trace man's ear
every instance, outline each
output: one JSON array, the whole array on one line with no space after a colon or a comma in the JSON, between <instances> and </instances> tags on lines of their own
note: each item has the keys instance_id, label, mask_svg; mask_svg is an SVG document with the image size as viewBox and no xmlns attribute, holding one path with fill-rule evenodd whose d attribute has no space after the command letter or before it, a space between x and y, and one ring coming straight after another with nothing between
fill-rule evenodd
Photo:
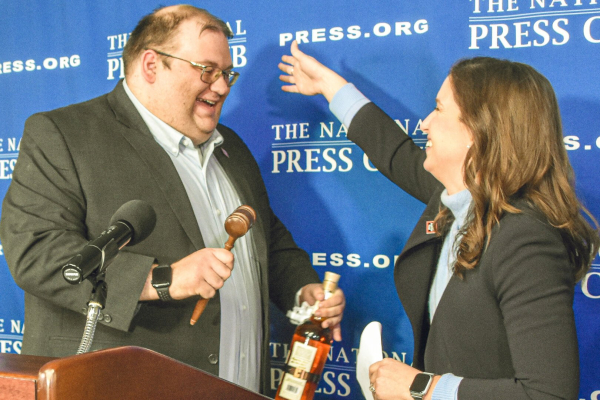
<instances>
[{"instance_id":1,"label":"man's ear","mask_svg":"<svg viewBox=\"0 0 600 400\"><path fill-rule=\"evenodd\" d=\"M151 50L145 50L142 54L140 58L141 65L140 72L142 77L149 83L154 83L156 80L156 76L159 60L158 54Z\"/></svg>"}]
</instances>

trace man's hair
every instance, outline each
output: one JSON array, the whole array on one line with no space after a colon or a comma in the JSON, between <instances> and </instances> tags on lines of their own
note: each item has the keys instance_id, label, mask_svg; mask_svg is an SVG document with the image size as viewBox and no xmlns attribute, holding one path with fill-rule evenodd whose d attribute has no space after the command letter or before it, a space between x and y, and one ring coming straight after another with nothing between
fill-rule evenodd
<instances>
[{"instance_id":1,"label":"man's hair","mask_svg":"<svg viewBox=\"0 0 600 400\"><path fill-rule=\"evenodd\" d=\"M473 198L469 221L462 231L463 235L457 245L458 252L455 270L460 276L465 270L475 267L491 237L492 230L504 213L518 213L522 211L514 207L514 200L523 199L543 213L551 224L560 230L578 279L582 278L588 270L600 244L598 233L586 222L580 211L586 213L597 227L597 222L579 202L574 191L574 175L563 141L561 117L555 93L549 81L531 66L521 63L486 57L459 60L451 69L449 76L455 100L461 112L461 121L471 131L473 142L464 161L464 181ZM448 228L451 217L447 209L443 206L437 218L441 231Z\"/></svg>"},{"instance_id":2,"label":"man's hair","mask_svg":"<svg viewBox=\"0 0 600 400\"><path fill-rule=\"evenodd\" d=\"M204 24L201 28L200 33L206 30L214 31L223 33L228 38L232 38L233 34L230 28L225 22L211 14L207 11L190 5L181 5L174 7L172 11L165 11L165 7L155 9L152 13L145 16L140 20L130 36L123 51L124 74L127 75L129 67L133 64L140 54L144 52L146 49L155 47L162 48L166 46L172 45L172 39L176 36L179 25L184 21L189 19L198 17L202 19ZM167 60L162 60L168 68Z\"/></svg>"}]
</instances>

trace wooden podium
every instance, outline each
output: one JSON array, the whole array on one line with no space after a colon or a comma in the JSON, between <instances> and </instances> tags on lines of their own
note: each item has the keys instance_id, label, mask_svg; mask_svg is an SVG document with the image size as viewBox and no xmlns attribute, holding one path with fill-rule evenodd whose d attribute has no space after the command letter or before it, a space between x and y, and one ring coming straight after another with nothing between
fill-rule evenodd
<instances>
[{"instance_id":1,"label":"wooden podium","mask_svg":"<svg viewBox=\"0 0 600 400\"><path fill-rule=\"evenodd\" d=\"M0 354L0 400L29 399L45 400L128 399L168 400L173 399L228 399L259 400L268 398L153 351L138 347L128 346L97 351L64 358L56 358L7 354Z\"/></svg>"}]
</instances>

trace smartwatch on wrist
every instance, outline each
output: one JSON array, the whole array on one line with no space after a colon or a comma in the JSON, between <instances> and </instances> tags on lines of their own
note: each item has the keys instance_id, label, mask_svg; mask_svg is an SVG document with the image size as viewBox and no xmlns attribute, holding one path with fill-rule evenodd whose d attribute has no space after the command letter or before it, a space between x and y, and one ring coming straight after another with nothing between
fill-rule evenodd
<instances>
[{"instance_id":1,"label":"smartwatch on wrist","mask_svg":"<svg viewBox=\"0 0 600 400\"><path fill-rule=\"evenodd\" d=\"M421 400L427 393L432 383L434 374L425 372L423 372L416 375L410 387L410 393L413 399L417 400Z\"/></svg>"},{"instance_id":2,"label":"smartwatch on wrist","mask_svg":"<svg viewBox=\"0 0 600 400\"><path fill-rule=\"evenodd\" d=\"M156 290L159 296L160 300L164 301L168 301L173 300L169 294L169 290L172 280L172 269L170 265L159 265L152 270L152 277L151 284Z\"/></svg>"}]
</instances>

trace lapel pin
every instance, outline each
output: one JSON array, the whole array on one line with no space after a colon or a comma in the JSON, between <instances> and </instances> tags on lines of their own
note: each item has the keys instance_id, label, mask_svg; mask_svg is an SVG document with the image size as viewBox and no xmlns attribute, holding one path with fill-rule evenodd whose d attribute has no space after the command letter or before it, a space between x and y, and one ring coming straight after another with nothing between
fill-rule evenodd
<instances>
[{"instance_id":1,"label":"lapel pin","mask_svg":"<svg viewBox=\"0 0 600 400\"><path fill-rule=\"evenodd\" d=\"M227 151L223 148L221 148L222 151L224 155L228 158L229 158L229 155Z\"/></svg>"},{"instance_id":2,"label":"lapel pin","mask_svg":"<svg viewBox=\"0 0 600 400\"><path fill-rule=\"evenodd\" d=\"M437 233L436 232L436 226L435 221L426 221L426 234L428 235Z\"/></svg>"}]
</instances>

